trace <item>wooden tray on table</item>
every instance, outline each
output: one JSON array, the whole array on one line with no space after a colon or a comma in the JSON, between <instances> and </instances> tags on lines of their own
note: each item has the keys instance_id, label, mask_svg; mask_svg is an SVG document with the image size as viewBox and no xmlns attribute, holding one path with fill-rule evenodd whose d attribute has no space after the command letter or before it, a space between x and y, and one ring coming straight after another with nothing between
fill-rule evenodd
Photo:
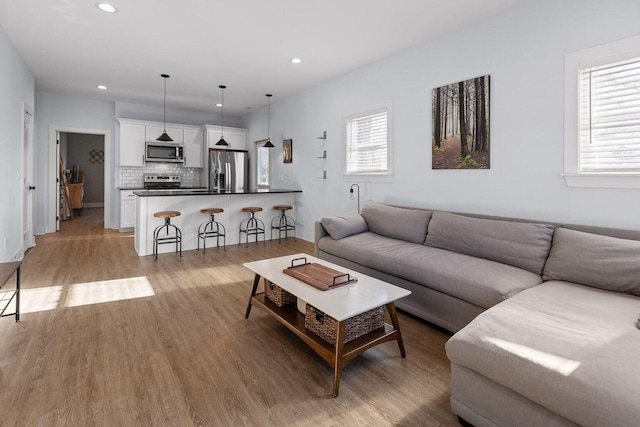
<instances>
[{"instance_id":1,"label":"wooden tray on table","mask_svg":"<svg viewBox=\"0 0 640 427\"><path fill-rule=\"evenodd\" d=\"M320 290L324 291L348 284L356 282L357 278L352 276L348 273L344 273L317 263L308 263L305 256L302 258L297 258L291 261L291 266L283 270L283 272L299 280ZM295 265L296 261L301 261L303 262Z\"/></svg>"}]
</instances>

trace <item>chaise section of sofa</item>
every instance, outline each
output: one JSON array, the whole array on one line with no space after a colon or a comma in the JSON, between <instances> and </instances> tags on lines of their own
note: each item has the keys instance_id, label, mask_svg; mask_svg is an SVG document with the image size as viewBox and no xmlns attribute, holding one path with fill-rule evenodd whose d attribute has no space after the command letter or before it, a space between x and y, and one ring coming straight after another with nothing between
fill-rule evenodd
<instances>
[{"instance_id":1,"label":"chaise section of sofa","mask_svg":"<svg viewBox=\"0 0 640 427\"><path fill-rule=\"evenodd\" d=\"M447 354L452 363L452 391L451 404L454 412L477 427L522 425L527 426L572 425L595 426L635 426L640 418L640 396L637 391L640 380L637 357L640 352L640 332L638 320L640 309L640 248L640 232L617 230L611 234L630 238L626 239L560 228L555 233L552 248L543 272L545 283L524 291L483 313L450 339L446 346ZM606 229L592 230L601 233L612 232Z\"/></svg>"}]
</instances>

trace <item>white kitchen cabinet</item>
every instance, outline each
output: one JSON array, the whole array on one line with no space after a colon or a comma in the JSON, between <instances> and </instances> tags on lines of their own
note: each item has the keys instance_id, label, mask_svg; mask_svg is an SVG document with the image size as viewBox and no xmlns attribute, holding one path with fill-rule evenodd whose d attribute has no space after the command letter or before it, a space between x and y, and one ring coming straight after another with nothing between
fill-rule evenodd
<instances>
[{"instance_id":1,"label":"white kitchen cabinet","mask_svg":"<svg viewBox=\"0 0 640 427\"><path fill-rule=\"evenodd\" d=\"M144 124L128 122L123 120L119 120L120 126L120 166L144 166L145 142L145 130L146 126Z\"/></svg>"},{"instance_id":2,"label":"white kitchen cabinet","mask_svg":"<svg viewBox=\"0 0 640 427\"><path fill-rule=\"evenodd\" d=\"M185 127L183 131L184 143L184 167L199 168L203 168L203 162L204 152L203 148L204 138L204 130L199 127L189 128Z\"/></svg>"},{"instance_id":3,"label":"white kitchen cabinet","mask_svg":"<svg viewBox=\"0 0 640 427\"><path fill-rule=\"evenodd\" d=\"M121 197L120 204L120 230L125 229L134 228L136 220L136 197L133 193L134 190L121 190L120 193Z\"/></svg>"},{"instance_id":4,"label":"white kitchen cabinet","mask_svg":"<svg viewBox=\"0 0 640 427\"><path fill-rule=\"evenodd\" d=\"M162 123L161 123L151 125L150 124L146 125L146 137L145 141L155 141L162 133L164 129L166 129L168 135L172 138L174 143L183 143L183 128L176 126L168 125L164 128Z\"/></svg>"},{"instance_id":5,"label":"white kitchen cabinet","mask_svg":"<svg viewBox=\"0 0 640 427\"><path fill-rule=\"evenodd\" d=\"M226 148L240 150L247 150L247 145L248 129L229 127L225 126L223 130L220 126L210 125L205 125L206 133L206 141L205 148ZM229 147L219 146L214 145L220 140L220 138L223 131L225 141L229 143Z\"/></svg>"}]
</instances>

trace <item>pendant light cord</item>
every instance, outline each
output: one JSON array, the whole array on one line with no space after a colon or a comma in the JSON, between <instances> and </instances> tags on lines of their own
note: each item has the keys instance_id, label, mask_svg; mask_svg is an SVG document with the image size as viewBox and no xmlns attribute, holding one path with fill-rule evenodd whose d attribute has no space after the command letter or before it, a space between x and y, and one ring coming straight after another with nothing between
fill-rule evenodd
<instances>
[{"instance_id":1,"label":"pendant light cord","mask_svg":"<svg viewBox=\"0 0 640 427\"><path fill-rule=\"evenodd\" d=\"M163 110L163 129L166 133L166 79L168 78L163 76L164 84L164 91Z\"/></svg>"},{"instance_id":2,"label":"pendant light cord","mask_svg":"<svg viewBox=\"0 0 640 427\"><path fill-rule=\"evenodd\" d=\"M219 86L221 89L221 105L222 103L221 112L221 138L223 138L224 128L224 92L225 86L221 86L223 85Z\"/></svg>"}]
</instances>

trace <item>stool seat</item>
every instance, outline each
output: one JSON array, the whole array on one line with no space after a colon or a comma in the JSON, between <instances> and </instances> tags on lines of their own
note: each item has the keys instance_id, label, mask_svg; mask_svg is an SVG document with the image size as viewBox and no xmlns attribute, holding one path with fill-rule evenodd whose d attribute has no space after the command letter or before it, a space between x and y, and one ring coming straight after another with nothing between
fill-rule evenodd
<instances>
[{"instance_id":1,"label":"stool seat","mask_svg":"<svg viewBox=\"0 0 640 427\"><path fill-rule=\"evenodd\" d=\"M252 213L264 211L263 210L261 207L245 207L241 209L243 210L241 211L246 212Z\"/></svg>"},{"instance_id":2,"label":"stool seat","mask_svg":"<svg viewBox=\"0 0 640 427\"><path fill-rule=\"evenodd\" d=\"M204 208L206 209L201 209L200 212L206 214L212 214L223 213L224 211L224 209L220 208Z\"/></svg>"},{"instance_id":3,"label":"stool seat","mask_svg":"<svg viewBox=\"0 0 640 427\"><path fill-rule=\"evenodd\" d=\"M177 211L162 211L160 212L155 212L152 216L159 218L167 218L176 217L181 215L181 212Z\"/></svg>"},{"instance_id":4,"label":"stool seat","mask_svg":"<svg viewBox=\"0 0 640 427\"><path fill-rule=\"evenodd\" d=\"M293 209L294 208L290 205L277 205L272 208L275 210L279 210L284 211Z\"/></svg>"}]
</instances>

